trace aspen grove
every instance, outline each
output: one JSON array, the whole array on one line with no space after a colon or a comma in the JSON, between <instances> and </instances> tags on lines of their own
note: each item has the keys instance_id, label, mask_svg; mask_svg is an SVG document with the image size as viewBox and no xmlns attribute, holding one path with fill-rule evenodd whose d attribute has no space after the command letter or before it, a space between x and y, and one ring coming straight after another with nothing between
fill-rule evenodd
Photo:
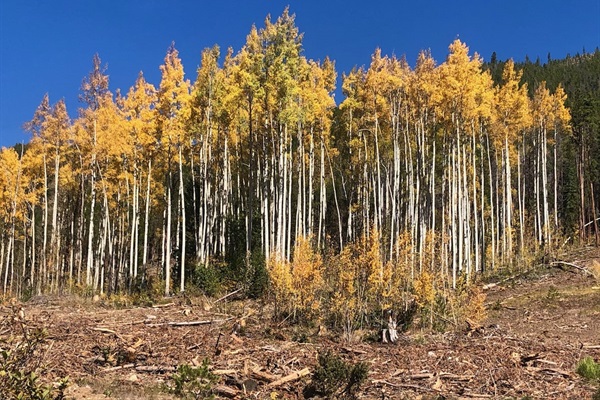
<instances>
[{"instance_id":1,"label":"aspen grove","mask_svg":"<svg viewBox=\"0 0 600 400\"><path fill-rule=\"evenodd\" d=\"M142 72L128 92L112 91L101 58L94 56L91 72L82 82L78 117L71 119L63 100L53 104L46 95L26 126L33 139L25 145L0 151L0 268L4 296L82 291L100 296L141 290L155 278L166 295L188 290L195 285L211 295L241 288L249 297L268 295L279 312L308 318L328 306L341 326L352 327L374 310L405 307L412 298L421 306L432 305L441 291L449 293L486 271L510 269L557 250L566 238L562 215L562 191L560 145L573 140L563 87L550 91L542 81L533 89L522 83L522 74L510 60L504 66L500 83L495 84L480 57L459 40L452 42L445 62L438 63L424 50L412 68L405 59L374 52L369 66L356 68L340 78L344 99L337 107L333 97L337 76L333 60L314 61L303 56L302 37L287 9L275 22L267 18L263 28L252 28L241 50L222 53L218 46L204 50L193 82L186 74L174 44L167 50L158 87L146 81ZM591 234L586 210L596 210L583 195L578 240L586 241ZM589 191L589 178L581 178L580 190Z\"/></svg>"}]
</instances>

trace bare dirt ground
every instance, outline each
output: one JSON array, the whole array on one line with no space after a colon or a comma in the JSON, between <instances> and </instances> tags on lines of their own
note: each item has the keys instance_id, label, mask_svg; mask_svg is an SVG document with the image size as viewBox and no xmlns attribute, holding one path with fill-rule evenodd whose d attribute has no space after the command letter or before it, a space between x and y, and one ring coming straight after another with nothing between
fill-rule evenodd
<instances>
[{"instance_id":1,"label":"bare dirt ground","mask_svg":"<svg viewBox=\"0 0 600 400\"><path fill-rule=\"evenodd\" d=\"M408 330L397 345L374 342L347 343L328 332L313 330L300 333L291 327L284 328L262 317L258 305L224 300L212 306L206 299L174 298L157 307L115 309L99 303L72 298L40 297L23 304L26 326L44 327L49 335L41 356L46 369L43 377L47 382L67 375L71 383L67 393L73 399L173 399L163 390L178 364L199 364L206 357L210 359L213 372L220 377L215 397L231 397L239 399L301 399L311 374L283 383L277 380L299 371L314 371L319 351L333 350L350 362L367 362L370 375L357 396L363 399L523 399L591 399L597 389L574 373L578 362L587 355L600 361L600 283L592 276L574 267L553 265L499 283L486 290L489 316L482 329L470 330L466 328L441 335ZM585 261L571 260L584 268L599 260L595 253L586 255ZM0 311L2 318L10 318L10 309L4 306Z\"/></svg>"}]
</instances>

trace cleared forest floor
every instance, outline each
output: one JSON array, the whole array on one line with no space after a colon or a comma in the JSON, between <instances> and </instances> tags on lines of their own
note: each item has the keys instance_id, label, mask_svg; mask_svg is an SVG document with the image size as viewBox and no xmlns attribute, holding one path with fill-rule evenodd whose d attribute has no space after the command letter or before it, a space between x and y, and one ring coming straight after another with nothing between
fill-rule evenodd
<instances>
[{"instance_id":1,"label":"cleared forest floor","mask_svg":"<svg viewBox=\"0 0 600 400\"><path fill-rule=\"evenodd\" d=\"M228 396L239 399L304 398L303 390L310 380L310 374L282 383L277 380L307 369L314 370L318 353L330 349L349 362L367 362L370 375L357 396L364 399L475 399L481 398L591 399L597 388L575 374L576 365L585 355L600 360L600 283L592 276L572 267L555 265L543 268L517 278L507 280L487 290L488 319L481 330L462 329L451 333L433 334L412 330L403 335L399 344L394 345L372 342L347 343L317 328L305 330L282 326L262 317L258 304L224 300L214 305L205 299L174 298L158 307L117 309L69 297L40 297L23 304L25 324L30 327L44 327L49 335L40 356L46 368L45 381L68 376L71 384L67 392L72 399L173 399L161 389L169 382L177 364L200 364L205 357L210 359L213 372L218 375L217 398ZM600 261L597 254L589 254L576 265L587 266ZM0 311L4 322L11 318L11 308L3 307ZM0 338L12 334L3 327ZM242 382L251 390L244 392Z\"/></svg>"}]
</instances>

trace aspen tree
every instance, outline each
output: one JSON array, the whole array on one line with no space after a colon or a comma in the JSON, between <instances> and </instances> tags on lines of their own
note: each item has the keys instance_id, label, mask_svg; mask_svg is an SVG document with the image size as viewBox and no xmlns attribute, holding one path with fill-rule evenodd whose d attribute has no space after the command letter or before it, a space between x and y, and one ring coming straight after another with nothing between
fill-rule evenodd
<instances>
[{"instance_id":1,"label":"aspen tree","mask_svg":"<svg viewBox=\"0 0 600 400\"><path fill-rule=\"evenodd\" d=\"M554 121L552 121L553 137L553 182L554 190L553 197L554 203L553 207L554 221L554 226L556 230L559 226L558 197L559 197L558 190L559 175L558 168L558 148L560 140L559 134L562 133L570 134L570 127L571 115L569 110L565 105L567 96L561 84L559 84L552 96L552 114L554 117Z\"/></svg>"},{"instance_id":2,"label":"aspen tree","mask_svg":"<svg viewBox=\"0 0 600 400\"><path fill-rule=\"evenodd\" d=\"M198 173L199 186L196 190L196 172L192 168L193 189L194 197L198 192L197 209L194 213L196 245L196 259L203 264L207 263L212 251L213 240L210 227L219 222L219 234L214 243L223 254L224 244L226 213L229 200L228 191L228 136L221 137L216 127L223 87L223 75L218 65L219 48L216 46L210 49L205 49L202 54L202 60L192 94L191 117L194 147L198 147ZM221 164L216 163L220 154L222 158ZM191 155L193 162L194 156L194 151ZM221 145L224 150L221 154ZM210 157L215 158L214 163ZM218 207L213 203L219 203Z\"/></svg>"},{"instance_id":3,"label":"aspen tree","mask_svg":"<svg viewBox=\"0 0 600 400\"><path fill-rule=\"evenodd\" d=\"M138 272L138 253L139 221L141 212L139 208L139 193L145 185L143 248L142 247L142 267L146 268L148 256L148 239L150 216L152 177L152 160L156 157L157 143L155 136L155 128L154 110L156 99L156 90L152 84L146 82L142 72L140 72L134 85L130 89L124 101L123 111L129 124L128 130L133 148L134 185L137 189L137 195L135 196L134 207L132 211L134 221L131 230L130 278L136 279ZM146 169L146 180L143 179L142 169Z\"/></svg>"},{"instance_id":4,"label":"aspen tree","mask_svg":"<svg viewBox=\"0 0 600 400\"><path fill-rule=\"evenodd\" d=\"M467 276L472 272L473 253L479 263L478 244L473 242L472 230L480 217L475 203L476 195L476 177L470 179L466 171L475 167L471 157L466 156L468 150L470 155L474 150L477 120L490 117L491 95L491 79L489 75L481 73L481 60L477 54L472 58L468 55L468 47L456 39L449 47L450 53L445 63L440 66L442 88L442 94L440 111L447 127L451 147L446 164L451 170L450 189L450 219L452 231L452 256L453 288L456 284L456 276L458 271L466 272ZM470 194L470 187L474 193ZM470 213L473 207L474 213Z\"/></svg>"},{"instance_id":5,"label":"aspen tree","mask_svg":"<svg viewBox=\"0 0 600 400\"><path fill-rule=\"evenodd\" d=\"M78 131L81 135L74 140L79 141L78 146L89 158L86 162L88 170L88 175L90 191L90 202L88 220L87 257L86 264L86 283L89 287L94 283L92 273L96 273L98 268L94 266L95 253L94 255L94 223L96 211L96 186L98 166L97 161L98 123L98 113L108 100L112 101L112 95L108 89L108 77L105 73L107 67L102 67L100 58L97 53L93 58L93 67L89 74L82 82L81 89L80 100L88 107L79 111L80 117L77 123L82 127Z\"/></svg>"},{"instance_id":6,"label":"aspen tree","mask_svg":"<svg viewBox=\"0 0 600 400\"><path fill-rule=\"evenodd\" d=\"M536 152L535 175L536 205L536 217L538 232L538 239L539 243L546 247L550 245L551 236L548 191L548 169L547 164L548 142L547 138L549 129L554 120L552 101L552 97L544 81L538 87L535 92L533 100L533 114L535 138L534 147Z\"/></svg>"},{"instance_id":7,"label":"aspen tree","mask_svg":"<svg viewBox=\"0 0 600 400\"><path fill-rule=\"evenodd\" d=\"M46 93L34 114L33 119L25 124L24 127L27 131L31 132L33 137L32 142L35 146L33 151L37 151L42 160L41 162L43 174L39 174L43 177L43 186L41 190L43 195L43 233L42 240L43 246L41 252L41 269L38 280L37 289L37 293L41 294L44 283L45 273L47 269L47 251L48 229L48 190L47 167L47 144L42 138L43 133L46 122L50 117L51 112L51 108L48 94ZM35 254L36 250L34 250L33 255L34 260L32 268L35 268ZM35 215L35 209L32 214Z\"/></svg>"},{"instance_id":8,"label":"aspen tree","mask_svg":"<svg viewBox=\"0 0 600 400\"><path fill-rule=\"evenodd\" d=\"M178 224L181 228L181 232L176 232L177 237L181 240L179 248L180 254L179 264L180 280L179 290L183 292L185 285L186 219L184 181L183 171L184 155L184 148L188 143L185 130L185 123L189 119L190 83L184 79L183 67L177 51L172 43L165 57L164 64L160 67L162 75L160 86L158 90L156 112L157 128L160 133L161 144L166 152L166 160L163 160L167 179L166 184L166 195L165 270L165 295L169 295L171 283L172 222L173 158L177 157L177 163L179 176L178 207Z\"/></svg>"},{"instance_id":9,"label":"aspen tree","mask_svg":"<svg viewBox=\"0 0 600 400\"><path fill-rule=\"evenodd\" d=\"M50 252L53 256L52 265L53 274L59 275L59 267L60 249L58 245L60 228L58 225L59 193L59 189L61 157L66 142L70 137L70 120L63 99L52 107L52 111L50 117L46 119L42 137L41 138L48 143L49 147L54 150L54 172L53 176L54 184L54 194L52 210L52 227L50 243L51 247Z\"/></svg>"},{"instance_id":10,"label":"aspen tree","mask_svg":"<svg viewBox=\"0 0 600 400\"><path fill-rule=\"evenodd\" d=\"M3 288L4 295L10 293L13 283L14 276L15 244L16 227L19 220L23 217L21 204L23 196L23 188L22 165L20 157L14 149L1 148L0 153L0 204L5 205L0 212L0 216L4 232L0 240L2 240L2 249L6 248L6 253L2 252L2 261L0 268L4 267ZM5 239L7 242L5 246Z\"/></svg>"},{"instance_id":11,"label":"aspen tree","mask_svg":"<svg viewBox=\"0 0 600 400\"><path fill-rule=\"evenodd\" d=\"M503 81L502 86L496 88L494 103L494 129L497 133L494 137L496 148L502 148L502 158L504 186L502 191L503 195L503 239L505 249L502 256L508 261L512 258L512 252L513 240L512 236L513 228L513 198L512 167L517 157L516 150L519 146L518 141L522 134L523 130L530 126L531 120L526 85L520 85L522 73L515 71L513 61L509 60L505 65L503 73ZM520 225L521 235L521 249L523 245L522 240L524 227ZM518 212L523 213L521 206Z\"/></svg>"}]
</instances>

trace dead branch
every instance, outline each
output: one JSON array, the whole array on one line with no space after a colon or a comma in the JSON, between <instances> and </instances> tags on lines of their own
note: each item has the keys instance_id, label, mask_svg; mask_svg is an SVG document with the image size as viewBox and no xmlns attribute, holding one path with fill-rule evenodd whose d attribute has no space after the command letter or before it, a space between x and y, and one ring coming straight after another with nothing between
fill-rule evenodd
<instances>
[{"instance_id":1,"label":"dead branch","mask_svg":"<svg viewBox=\"0 0 600 400\"><path fill-rule=\"evenodd\" d=\"M111 372L119 370L124 369L134 368L135 366L134 362L129 364L121 365L113 367L104 368L102 371L103 372Z\"/></svg>"},{"instance_id":2,"label":"dead branch","mask_svg":"<svg viewBox=\"0 0 600 400\"><path fill-rule=\"evenodd\" d=\"M90 328L94 331L102 332L103 333L112 334L119 339L123 341L124 341L123 337L121 335L114 331L110 329L103 327L97 327L93 328Z\"/></svg>"},{"instance_id":3,"label":"dead branch","mask_svg":"<svg viewBox=\"0 0 600 400\"><path fill-rule=\"evenodd\" d=\"M341 350L343 350L348 353L361 354L368 354L368 352L363 350L347 347L341 347Z\"/></svg>"},{"instance_id":4,"label":"dead branch","mask_svg":"<svg viewBox=\"0 0 600 400\"><path fill-rule=\"evenodd\" d=\"M157 373L172 372L176 371L176 368L171 366L138 366L134 369L139 372Z\"/></svg>"},{"instance_id":5,"label":"dead branch","mask_svg":"<svg viewBox=\"0 0 600 400\"><path fill-rule=\"evenodd\" d=\"M430 388L423 386L411 384L393 383L383 380L374 380L370 383L377 384L382 384L390 386L394 388L408 388L417 390L426 391L440 392L440 390L438 389Z\"/></svg>"},{"instance_id":6,"label":"dead branch","mask_svg":"<svg viewBox=\"0 0 600 400\"><path fill-rule=\"evenodd\" d=\"M583 348L586 349L600 349L600 345L583 345Z\"/></svg>"},{"instance_id":7,"label":"dead branch","mask_svg":"<svg viewBox=\"0 0 600 400\"><path fill-rule=\"evenodd\" d=\"M584 228L592 224L597 221L600 221L600 218L596 218L598 219L587 222L584 226Z\"/></svg>"},{"instance_id":8,"label":"dead branch","mask_svg":"<svg viewBox=\"0 0 600 400\"><path fill-rule=\"evenodd\" d=\"M445 379L459 381L469 381L473 379L473 375L459 375L450 373L446 373L442 372L438 375L440 379Z\"/></svg>"},{"instance_id":9,"label":"dead branch","mask_svg":"<svg viewBox=\"0 0 600 400\"><path fill-rule=\"evenodd\" d=\"M492 398L493 396L491 395L475 393L466 392L461 394L463 395L461 396L478 399L485 398Z\"/></svg>"},{"instance_id":10,"label":"dead branch","mask_svg":"<svg viewBox=\"0 0 600 400\"><path fill-rule=\"evenodd\" d=\"M521 276L524 273L518 273L520 274L513 275L503 279L497 282L490 283L483 286L482 289L483 291L488 290L495 287L508 281L513 280Z\"/></svg>"},{"instance_id":11,"label":"dead branch","mask_svg":"<svg viewBox=\"0 0 600 400\"><path fill-rule=\"evenodd\" d=\"M414 374L409 376L409 379L417 380L422 379L429 379L433 377L435 375L431 373L420 373L418 374Z\"/></svg>"},{"instance_id":12,"label":"dead branch","mask_svg":"<svg viewBox=\"0 0 600 400\"><path fill-rule=\"evenodd\" d=\"M232 292L221 297L213 302L213 304L217 304L216 303L221 301L241 291L243 289L241 288L238 289Z\"/></svg>"},{"instance_id":13,"label":"dead branch","mask_svg":"<svg viewBox=\"0 0 600 400\"><path fill-rule=\"evenodd\" d=\"M564 265L574 268L575 268L583 272L588 275L593 275L587 268L579 266L575 264L563 261L555 261L550 264L551 266L555 266Z\"/></svg>"},{"instance_id":14,"label":"dead branch","mask_svg":"<svg viewBox=\"0 0 600 400\"><path fill-rule=\"evenodd\" d=\"M186 348L186 351L190 351L198 348L202 345L202 343L199 343L192 345Z\"/></svg>"},{"instance_id":15,"label":"dead branch","mask_svg":"<svg viewBox=\"0 0 600 400\"><path fill-rule=\"evenodd\" d=\"M272 388L280 386L286 383L294 381L299 379L302 377L310 374L310 370L308 367L298 371L294 372L269 384L268 385L269 388Z\"/></svg>"},{"instance_id":16,"label":"dead branch","mask_svg":"<svg viewBox=\"0 0 600 400\"><path fill-rule=\"evenodd\" d=\"M178 322L174 321L161 323L150 323L144 324L148 327L172 326L176 327L187 326L196 326L210 324L216 322L220 322L223 320L201 320L197 321L186 321Z\"/></svg>"},{"instance_id":17,"label":"dead branch","mask_svg":"<svg viewBox=\"0 0 600 400\"><path fill-rule=\"evenodd\" d=\"M267 372L259 370L260 369L256 369L251 372L251 377L255 378L255 379L268 382L268 383L273 382L281 378L281 376L271 374Z\"/></svg>"},{"instance_id":18,"label":"dead branch","mask_svg":"<svg viewBox=\"0 0 600 400\"><path fill-rule=\"evenodd\" d=\"M216 385L213 389L213 390L216 394L230 398L234 398L240 394L240 391L236 389L223 385Z\"/></svg>"},{"instance_id":19,"label":"dead branch","mask_svg":"<svg viewBox=\"0 0 600 400\"><path fill-rule=\"evenodd\" d=\"M102 327L94 327L96 328L91 328L92 330L97 331L104 333L115 334L113 335L118 336L118 334L114 331L110 329Z\"/></svg>"},{"instance_id":20,"label":"dead branch","mask_svg":"<svg viewBox=\"0 0 600 400\"><path fill-rule=\"evenodd\" d=\"M541 368L529 366L525 368L529 371L535 372L546 373L547 373L560 375L565 378L572 378L573 375L570 372L548 367L541 367Z\"/></svg>"},{"instance_id":21,"label":"dead branch","mask_svg":"<svg viewBox=\"0 0 600 400\"><path fill-rule=\"evenodd\" d=\"M217 369L219 370L215 370L211 371L212 374L219 375L232 375L237 373L237 370L231 369Z\"/></svg>"},{"instance_id":22,"label":"dead branch","mask_svg":"<svg viewBox=\"0 0 600 400\"><path fill-rule=\"evenodd\" d=\"M165 308L170 307L175 305L176 304L172 302L170 303L162 304L158 304L152 305L152 308Z\"/></svg>"}]
</instances>

